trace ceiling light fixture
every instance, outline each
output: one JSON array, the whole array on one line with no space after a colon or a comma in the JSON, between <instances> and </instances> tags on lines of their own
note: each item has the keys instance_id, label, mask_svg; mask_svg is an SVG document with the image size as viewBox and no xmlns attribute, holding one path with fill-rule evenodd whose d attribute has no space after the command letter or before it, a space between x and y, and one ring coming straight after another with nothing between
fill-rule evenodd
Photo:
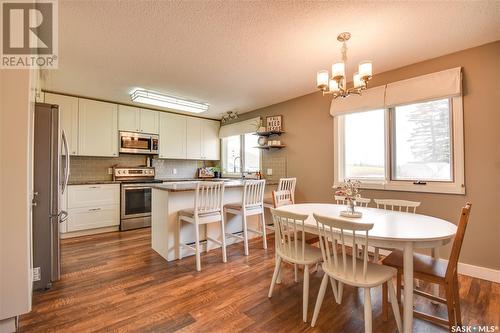
<instances>
[{"instance_id":1,"label":"ceiling light fixture","mask_svg":"<svg viewBox=\"0 0 500 333\"><path fill-rule=\"evenodd\" d=\"M207 103L192 101L172 96L167 95L160 93L143 89L136 89L130 95L133 102L148 104L171 109L176 110L197 113L199 113L207 111L210 105Z\"/></svg>"},{"instance_id":2,"label":"ceiling light fixture","mask_svg":"<svg viewBox=\"0 0 500 333\"><path fill-rule=\"evenodd\" d=\"M322 70L317 72L317 88L321 90L323 94L332 94L334 99L338 97L344 98L352 94L361 94L361 92L367 88L367 84L372 76L372 65L371 61L364 61L359 64L358 68L358 72L354 73L353 78L353 87L347 89L345 69L347 58L347 47L346 42L350 39L351 35L349 32L344 32L338 35L337 40L342 43L341 53L342 57L342 62L334 63L332 66L332 72L330 77L328 70Z\"/></svg>"}]
</instances>

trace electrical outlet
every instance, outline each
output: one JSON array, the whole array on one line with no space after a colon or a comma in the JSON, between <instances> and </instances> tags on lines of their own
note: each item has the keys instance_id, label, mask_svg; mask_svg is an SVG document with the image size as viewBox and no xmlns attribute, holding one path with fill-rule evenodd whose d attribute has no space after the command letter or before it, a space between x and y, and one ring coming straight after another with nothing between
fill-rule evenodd
<instances>
[{"instance_id":1,"label":"electrical outlet","mask_svg":"<svg viewBox=\"0 0 500 333\"><path fill-rule=\"evenodd\" d=\"M41 277L41 268L39 267L35 267L34 269L33 267L32 274L32 280L35 281L40 281Z\"/></svg>"},{"instance_id":2,"label":"electrical outlet","mask_svg":"<svg viewBox=\"0 0 500 333\"><path fill-rule=\"evenodd\" d=\"M108 174L111 175L113 174L113 168L108 168Z\"/></svg>"},{"instance_id":3,"label":"electrical outlet","mask_svg":"<svg viewBox=\"0 0 500 333\"><path fill-rule=\"evenodd\" d=\"M175 168L172 169L172 174L175 175L177 174L177 169Z\"/></svg>"},{"instance_id":4,"label":"electrical outlet","mask_svg":"<svg viewBox=\"0 0 500 333\"><path fill-rule=\"evenodd\" d=\"M273 170L270 168L268 168L267 171L267 175L270 176L273 174Z\"/></svg>"}]
</instances>

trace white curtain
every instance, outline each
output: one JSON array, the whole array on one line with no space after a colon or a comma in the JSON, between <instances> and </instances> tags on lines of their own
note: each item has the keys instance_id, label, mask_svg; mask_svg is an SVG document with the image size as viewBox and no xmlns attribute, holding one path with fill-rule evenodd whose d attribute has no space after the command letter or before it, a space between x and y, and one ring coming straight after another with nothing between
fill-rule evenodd
<instances>
[{"instance_id":1,"label":"white curtain","mask_svg":"<svg viewBox=\"0 0 500 333\"><path fill-rule=\"evenodd\" d=\"M220 126L219 137L222 138L237 135L239 135L256 132L260 126L261 122L261 117L256 117L251 119L227 125Z\"/></svg>"}]
</instances>

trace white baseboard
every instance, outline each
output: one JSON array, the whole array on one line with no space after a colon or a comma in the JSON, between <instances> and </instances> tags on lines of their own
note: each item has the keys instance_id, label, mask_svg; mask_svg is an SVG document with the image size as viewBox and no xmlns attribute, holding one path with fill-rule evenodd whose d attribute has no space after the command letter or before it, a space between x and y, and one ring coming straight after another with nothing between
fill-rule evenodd
<instances>
[{"instance_id":1,"label":"white baseboard","mask_svg":"<svg viewBox=\"0 0 500 333\"><path fill-rule=\"evenodd\" d=\"M459 274L465 275L490 281L497 283L500 283L500 270L496 270L489 268L477 266L472 265L463 263L458 263L458 270Z\"/></svg>"}]
</instances>

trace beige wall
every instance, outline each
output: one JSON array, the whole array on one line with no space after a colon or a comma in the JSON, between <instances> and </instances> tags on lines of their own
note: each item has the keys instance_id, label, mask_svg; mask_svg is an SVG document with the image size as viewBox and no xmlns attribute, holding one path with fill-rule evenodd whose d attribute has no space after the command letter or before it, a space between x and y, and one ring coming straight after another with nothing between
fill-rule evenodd
<instances>
[{"instance_id":1,"label":"beige wall","mask_svg":"<svg viewBox=\"0 0 500 333\"><path fill-rule=\"evenodd\" d=\"M30 125L32 110L30 85L32 81L29 70L0 70L0 331L10 330L8 323L3 320L29 311L31 307L30 251L31 237L30 223L31 163L30 149L31 145Z\"/></svg>"},{"instance_id":2,"label":"beige wall","mask_svg":"<svg viewBox=\"0 0 500 333\"><path fill-rule=\"evenodd\" d=\"M496 269L500 268L500 41L493 43L447 55L387 72L375 75L369 86L373 87L399 80L455 67L462 66L464 75L464 104L466 195L448 195L385 191L364 191L363 196L374 198L397 198L422 201L420 212L457 222L460 207L468 200L473 203L470 223L467 232L460 261L464 263ZM281 139L286 144L287 176L298 176L297 200L301 202L332 202L333 166L333 118L329 116L329 108L331 97L324 97L317 92L240 115L240 120L261 116L282 114L285 133ZM448 248L442 252L442 257L448 257Z\"/></svg>"}]
</instances>

